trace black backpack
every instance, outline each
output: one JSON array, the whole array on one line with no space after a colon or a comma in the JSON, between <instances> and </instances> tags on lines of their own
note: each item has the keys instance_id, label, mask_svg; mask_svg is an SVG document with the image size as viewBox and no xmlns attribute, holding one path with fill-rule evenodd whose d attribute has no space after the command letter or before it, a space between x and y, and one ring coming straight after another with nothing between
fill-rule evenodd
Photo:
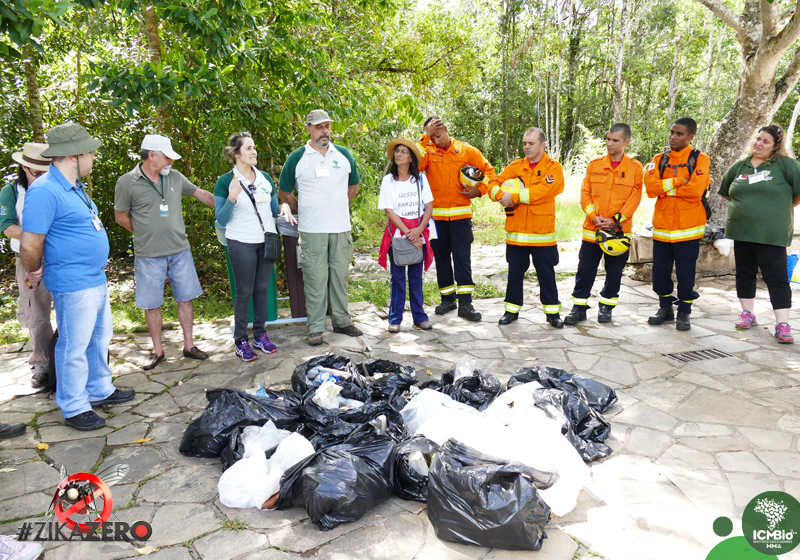
<instances>
[{"instance_id":1,"label":"black backpack","mask_svg":"<svg viewBox=\"0 0 800 560\"><path fill-rule=\"evenodd\" d=\"M57 377L55 355L55 350L59 335L58 329L56 329L51 340L49 347L48 378L46 384L41 390L41 392L52 393L56 393ZM110 365L110 350L107 355L107 360Z\"/></svg>"},{"instance_id":2,"label":"black backpack","mask_svg":"<svg viewBox=\"0 0 800 560\"><path fill-rule=\"evenodd\" d=\"M668 166L673 168L676 175L678 167L688 167L689 177L694 173L699 155L701 150L693 149L690 153L687 164L669 165L669 154L662 154L659 164L659 177L663 179L663 174ZM706 215L707 222L709 220L713 213L708 200L708 193L709 187L704 192L701 199Z\"/></svg>"}]
</instances>

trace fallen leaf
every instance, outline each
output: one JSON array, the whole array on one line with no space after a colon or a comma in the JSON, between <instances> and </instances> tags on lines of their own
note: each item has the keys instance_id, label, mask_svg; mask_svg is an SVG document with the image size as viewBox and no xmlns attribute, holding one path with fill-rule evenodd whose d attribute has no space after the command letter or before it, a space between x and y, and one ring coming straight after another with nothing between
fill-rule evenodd
<instances>
[{"instance_id":1,"label":"fallen leaf","mask_svg":"<svg viewBox=\"0 0 800 560\"><path fill-rule=\"evenodd\" d=\"M426 370L427 375L432 376L433 374L433 372L429 369Z\"/></svg>"},{"instance_id":2,"label":"fallen leaf","mask_svg":"<svg viewBox=\"0 0 800 560\"><path fill-rule=\"evenodd\" d=\"M145 443L150 441L154 438L142 438L144 439L140 439L129 442L130 443Z\"/></svg>"},{"instance_id":3,"label":"fallen leaf","mask_svg":"<svg viewBox=\"0 0 800 560\"><path fill-rule=\"evenodd\" d=\"M49 449L49 444L42 442L37 445L37 448L41 450L45 450Z\"/></svg>"},{"instance_id":4,"label":"fallen leaf","mask_svg":"<svg viewBox=\"0 0 800 560\"><path fill-rule=\"evenodd\" d=\"M538 357L529 357L525 358L525 361L534 361L538 360Z\"/></svg>"},{"instance_id":5,"label":"fallen leaf","mask_svg":"<svg viewBox=\"0 0 800 560\"><path fill-rule=\"evenodd\" d=\"M177 385L180 386L184 385L183 384L183 381L181 380L179 381L178 381Z\"/></svg>"},{"instance_id":6,"label":"fallen leaf","mask_svg":"<svg viewBox=\"0 0 800 560\"><path fill-rule=\"evenodd\" d=\"M148 555L156 551L158 549L157 548L151 545L147 545L143 547L138 549L137 550L138 554L141 555Z\"/></svg>"},{"instance_id":7,"label":"fallen leaf","mask_svg":"<svg viewBox=\"0 0 800 560\"><path fill-rule=\"evenodd\" d=\"M748 338L741 338L737 340L741 341L747 341L750 339Z\"/></svg>"},{"instance_id":8,"label":"fallen leaf","mask_svg":"<svg viewBox=\"0 0 800 560\"><path fill-rule=\"evenodd\" d=\"M12 468L0 468L0 473L14 472L18 469Z\"/></svg>"}]
</instances>

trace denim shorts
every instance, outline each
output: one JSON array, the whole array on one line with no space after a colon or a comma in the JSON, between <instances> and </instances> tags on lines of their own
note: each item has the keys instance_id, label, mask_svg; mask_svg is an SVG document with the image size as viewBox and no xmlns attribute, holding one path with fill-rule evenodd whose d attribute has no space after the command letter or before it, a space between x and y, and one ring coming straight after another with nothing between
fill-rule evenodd
<instances>
[{"instance_id":1,"label":"denim shorts","mask_svg":"<svg viewBox=\"0 0 800 560\"><path fill-rule=\"evenodd\" d=\"M153 309L160 308L163 304L163 299L165 278L169 278L175 300L180 302L189 301L201 296L203 292L195 269L191 249L176 254L158 257L135 257L136 307L143 309Z\"/></svg>"}]
</instances>

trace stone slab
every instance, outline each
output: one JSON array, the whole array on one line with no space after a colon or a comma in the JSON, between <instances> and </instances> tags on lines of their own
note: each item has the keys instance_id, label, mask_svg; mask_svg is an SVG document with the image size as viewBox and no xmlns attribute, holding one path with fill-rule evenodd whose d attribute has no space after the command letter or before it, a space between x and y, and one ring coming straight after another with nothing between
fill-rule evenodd
<instances>
[{"instance_id":1,"label":"stone slab","mask_svg":"<svg viewBox=\"0 0 800 560\"><path fill-rule=\"evenodd\" d=\"M136 413L148 418L163 418L181 412L175 401L169 393L156 396L149 400L137 406L133 409Z\"/></svg>"},{"instance_id":2,"label":"stone slab","mask_svg":"<svg viewBox=\"0 0 800 560\"><path fill-rule=\"evenodd\" d=\"M158 508L153 519L153 534L147 543L158 547L181 543L198 537L221 527L212 507L201 504L167 504Z\"/></svg>"},{"instance_id":3,"label":"stone slab","mask_svg":"<svg viewBox=\"0 0 800 560\"><path fill-rule=\"evenodd\" d=\"M772 429L765 429L745 427L737 427L737 430L754 446L759 449L780 451L787 450L791 447L792 439L792 434Z\"/></svg>"},{"instance_id":4,"label":"stone slab","mask_svg":"<svg viewBox=\"0 0 800 560\"><path fill-rule=\"evenodd\" d=\"M746 452L731 452L727 453L717 453L717 459L722 469L728 472L749 473L769 473L769 470L754 454Z\"/></svg>"},{"instance_id":5,"label":"stone slab","mask_svg":"<svg viewBox=\"0 0 800 560\"><path fill-rule=\"evenodd\" d=\"M662 431L670 431L678 421L669 415L644 404L637 403L627 408L621 413L614 417L614 422L650 428Z\"/></svg>"},{"instance_id":6,"label":"stone slab","mask_svg":"<svg viewBox=\"0 0 800 560\"><path fill-rule=\"evenodd\" d=\"M781 491L780 482L777 478L769 474L739 473L730 472L725 475L727 478L734 496L734 505L738 508L743 508L756 496L767 491Z\"/></svg>"},{"instance_id":7,"label":"stone slab","mask_svg":"<svg viewBox=\"0 0 800 560\"><path fill-rule=\"evenodd\" d=\"M61 480L60 472L43 461L34 461L14 467L16 471L0 473L0 500L5 500L38 491L53 491Z\"/></svg>"},{"instance_id":8,"label":"stone slab","mask_svg":"<svg viewBox=\"0 0 800 560\"><path fill-rule=\"evenodd\" d=\"M193 545L203 560L230 560L235 557L249 553L267 544L267 536L246 530L233 531L221 530L196 540Z\"/></svg>"},{"instance_id":9,"label":"stone slab","mask_svg":"<svg viewBox=\"0 0 800 560\"><path fill-rule=\"evenodd\" d=\"M0 501L0 521L14 518L25 517L32 517L47 511L52 500L52 493L46 493L43 491L20 496L6 500Z\"/></svg>"},{"instance_id":10,"label":"stone slab","mask_svg":"<svg viewBox=\"0 0 800 560\"><path fill-rule=\"evenodd\" d=\"M101 438L103 441L106 435L114 430L110 427L103 427L99 429L90 431L79 431L64 425L45 426L39 430L41 441L50 444L59 442L72 441L77 439L96 438Z\"/></svg>"},{"instance_id":11,"label":"stone slab","mask_svg":"<svg viewBox=\"0 0 800 560\"><path fill-rule=\"evenodd\" d=\"M136 446L134 447L120 447L113 450L104 460L98 470L104 469L111 465L124 463L129 465L130 469L125 478L126 483L138 482L156 475L167 469L164 463L164 457L154 447L148 446Z\"/></svg>"},{"instance_id":12,"label":"stone slab","mask_svg":"<svg viewBox=\"0 0 800 560\"><path fill-rule=\"evenodd\" d=\"M68 473L71 474L78 472L88 472L97 462L101 453L105 446L105 442L103 438L91 438L68 441L52 445L45 452L48 458L52 460L56 468L60 469L62 465L66 468Z\"/></svg>"},{"instance_id":13,"label":"stone slab","mask_svg":"<svg viewBox=\"0 0 800 560\"><path fill-rule=\"evenodd\" d=\"M143 439L149 427L147 423L143 422L138 422L129 425L110 434L106 437L106 441L109 446L116 446L131 443Z\"/></svg>"},{"instance_id":14,"label":"stone slab","mask_svg":"<svg viewBox=\"0 0 800 560\"><path fill-rule=\"evenodd\" d=\"M389 518L380 523L362 528L352 533L348 534L347 539L339 539L320 548L316 553L318 557L327 560L345 560L353 557L353 551L359 551L359 557L372 559L383 558L391 558L395 560L413 560L425 539L424 522L416 516L407 513L403 513Z\"/></svg>"},{"instance_id":15,"label":"stone slab","mask_svg":"<svg viewBox=\"0 0 800 560\"><path fill-rule=\"evenodd\" d=\"M215 465L199 465L187 468L174 468L148 481L140 490L137 499L153 503L204 503L217 497L217 484L222 472L221 464Z\"/></svg>"},{"instance_id":16,"label":"stone slab","mask_svg":"<svg viewBox=\"0 0 800 560\"><path fill-rule=\"evenodd\" d=\"M775 451L766 451L756 450L754 454L762 461L777 475L781 477L796 478L800 478L800 453L783 452Z\"/></svg>"},{"instance_id":17,"label":"stone slab","mask_svg":"<svg viewBox=\"0 0 800 560\"><path fill-rule=\"evenodd\" d=\"M685 421L704 422L766 428L774 427L781 415L769 409L737 397L704 388L700 388L672 411L674 416Z\"/></svg>"}]
</instances>

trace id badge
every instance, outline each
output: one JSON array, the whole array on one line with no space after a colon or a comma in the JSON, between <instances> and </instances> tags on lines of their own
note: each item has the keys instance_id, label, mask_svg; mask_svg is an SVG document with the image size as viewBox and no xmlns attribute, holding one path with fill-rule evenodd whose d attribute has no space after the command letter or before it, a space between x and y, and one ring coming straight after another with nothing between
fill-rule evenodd
<instances>
[{"instance_id":1,"label":"id badge","mask_svg":"<svg viewBox=\"0 0 800 560\"><path fill-rule=\"evenodd\" d=\"M265 203L269 201L267 194L262 191L254 193L254 198L255 202L260 203Z\"/></svg>"},{"instance_id":2,"label":"id badge","mask_svg":"<svg viewBox=\"0 0 800 560\"><path fill-rule=\"evenodd\" d=\"M764 181L766 178L765 174L763 172L759 172L748 176L748 180L749 184L752 184Z\"/></svg>"},{"instance_id":3,"label":"id badge","mask_svg":"<svg viewBox=\"0 0 800 560\"><path fill-rule=\"evenodd\" d=\"M102 223L98 216L94 215L92 218L92 222L94 226L97 231L102 231L103 227Z\"/></svg>"},{"instance_id":4,"label":"id badge","mask_svg":"<svg viewBox=\"0 0 800 560\"><path fill-rule=\"evenodd\" d=\"M163 217L168 217L169 215L168 205L166 204L160 204L159 206L160 212L160 216Z\"/></svg>"},{"instance_id":5,"label":"id badge","mask_svg":"<svg viewBox=\"0 0 800 560\"><path fill-rule=\"evenodd\" d=\"M315 168L316 176L317 178L322 177L327 177L330 175L329 170L328 168L324 166L320 166L320 167Z\"/></svg>"}]
</instances>

